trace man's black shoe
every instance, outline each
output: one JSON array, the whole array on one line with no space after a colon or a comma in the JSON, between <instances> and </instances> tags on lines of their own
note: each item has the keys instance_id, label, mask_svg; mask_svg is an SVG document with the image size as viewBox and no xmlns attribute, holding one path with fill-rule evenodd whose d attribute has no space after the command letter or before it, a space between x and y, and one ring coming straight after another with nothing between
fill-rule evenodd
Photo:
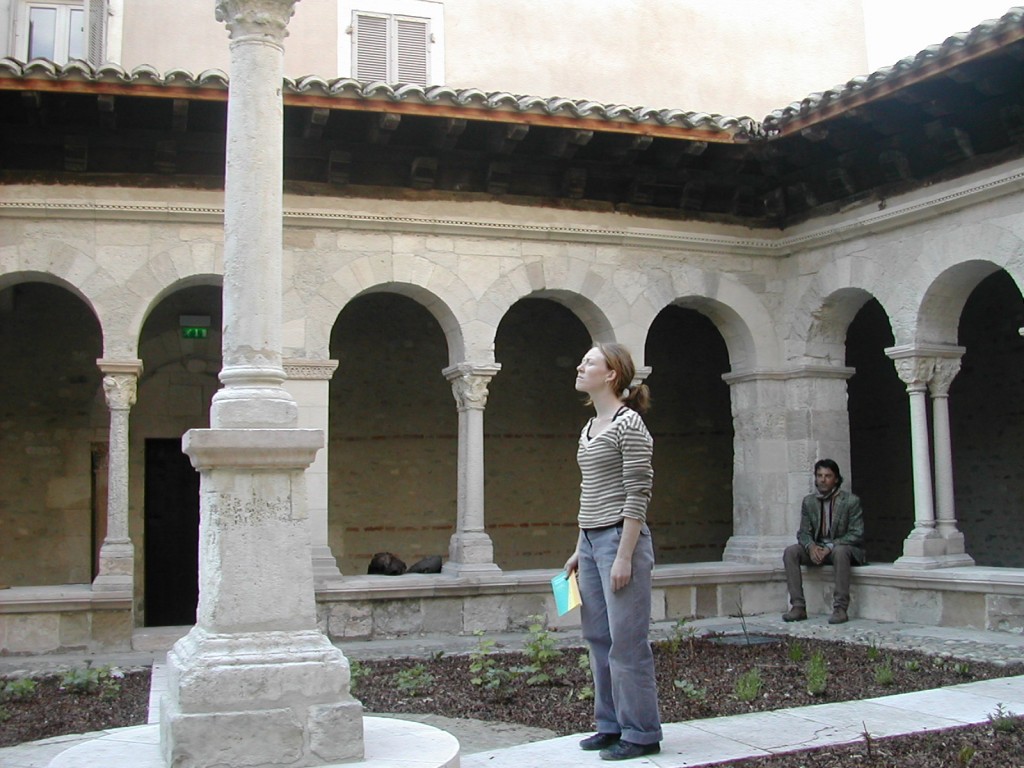
<instances>
[{"instance_id":1,"label":"man's black shoe","mask_svg":"<svg viewBox=\"0 0 1024 768\"><path fill-rule=\"evenodd\" d=\"M585 751L592 751L603 750L619 743L620 739L620 734L616 733L597 733L580 741L579 744L580 748Z\"/></svg>"},{"instance_id":2,"label":"man's black shoe","mask_svg":"<svg viewBox=\"0 0 1024 768\"><path fill-rule=\"evenodd\" d=\"M638 744L623 740L619 740L615 745L601 751L600 754L601 759L611 761L627 760L660 752L660 743L656 742L649 744Z\"/></svg>"}]
</instances>

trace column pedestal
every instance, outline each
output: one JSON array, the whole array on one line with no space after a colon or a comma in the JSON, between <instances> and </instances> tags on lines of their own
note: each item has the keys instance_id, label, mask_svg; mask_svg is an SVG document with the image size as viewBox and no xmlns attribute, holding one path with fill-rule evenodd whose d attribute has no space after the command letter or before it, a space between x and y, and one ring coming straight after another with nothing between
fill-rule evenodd
<instances>
[{"instance_id":1,"label":"column pedestal","mask_svg":"<svg viewBox=\"0 0 1024 768\"><path fill-rule=\"evenodd\" d=\"M248 768L301 768L358 759L363 755L362 705L349 694L350 670L346 658L317 628L303 475L323 441L320 431L293 429L193 429L184 436L183 448L201 474L200 595L196 625L168 654L168 692L162 701L161 740L166 764L181 768L244 766Z\"/></svg>"}]
</instances>

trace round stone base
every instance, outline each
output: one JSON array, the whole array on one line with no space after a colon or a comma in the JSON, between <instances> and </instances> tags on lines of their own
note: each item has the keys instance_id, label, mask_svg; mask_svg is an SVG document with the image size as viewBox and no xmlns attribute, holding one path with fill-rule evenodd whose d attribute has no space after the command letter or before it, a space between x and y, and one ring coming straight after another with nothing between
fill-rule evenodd
<instances>
[{"instance_id":1,"label":"round stone base","mask_svg":"<svg viewBox=\"0 0 1024 768\"><path fill-rule=\"evenodd\" d=\"M459 744L456 738L447 732L421 723L391 718L364 717L364 759L335 765L340 768L457 768L459 764ZM154 724L113 730L99 738L70 748L53 759L48 768L166 768L162 759L159 741L159 725Z\"/></svg>"}]
</instances>

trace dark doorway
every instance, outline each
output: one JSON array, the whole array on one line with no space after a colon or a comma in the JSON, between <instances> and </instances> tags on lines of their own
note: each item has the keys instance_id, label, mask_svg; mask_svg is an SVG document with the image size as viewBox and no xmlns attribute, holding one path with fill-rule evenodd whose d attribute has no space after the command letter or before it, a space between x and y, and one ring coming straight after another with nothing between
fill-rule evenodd
<instances>
[{"instance_id":1,"label":"dark doorway","mask_svg":"<svg viewBox=\"0 0 1024 768\"><path fill-rule=\"evenodd\" d=\"M182 452L180 439L146 439L145 444L145 626L191 625L195 623L198 592L199 475L192 467L189 458Z\"/></svg>"}]
</instances>

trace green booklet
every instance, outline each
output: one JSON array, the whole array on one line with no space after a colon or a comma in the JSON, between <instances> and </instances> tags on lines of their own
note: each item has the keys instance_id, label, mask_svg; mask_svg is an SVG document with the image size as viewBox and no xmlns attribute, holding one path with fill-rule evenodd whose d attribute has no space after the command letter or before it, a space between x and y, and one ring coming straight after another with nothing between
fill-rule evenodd
<instances>
[{"instance_id":1,"label":"green booklet","mask_svg":"<svg viewBox=\"0 0 1024 768\"><path fill-rule=\"evenodd\" d=\"M551 579L551 583L557 611L559 616L564 615L581 604L576 570L571 575L563 571Z\"/></svg>"}]
</instances>

